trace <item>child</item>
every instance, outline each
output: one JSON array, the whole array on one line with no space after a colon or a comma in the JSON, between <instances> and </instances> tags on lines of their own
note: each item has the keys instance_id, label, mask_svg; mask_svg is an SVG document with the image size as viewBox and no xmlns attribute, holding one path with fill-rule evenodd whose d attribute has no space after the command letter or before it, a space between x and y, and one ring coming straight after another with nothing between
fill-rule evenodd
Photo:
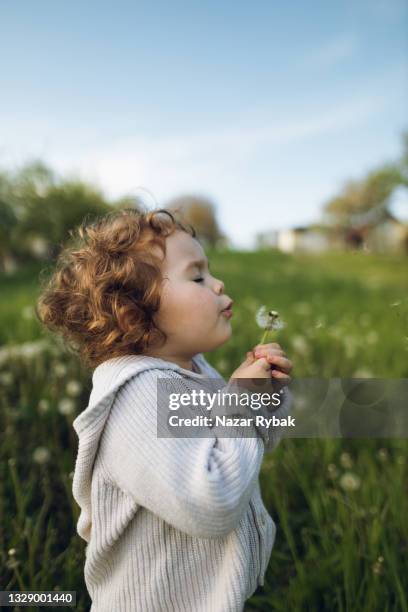
<instances>
[{"instance_id":1,"label":"child","mask_svg":"<svg viewBox=\"0 0 408 612\"><path fill-rule=\"evenodd\" d=\"M227 383L201 354L213 350L231 338L231 298L224 293L224 283L212 276L203 250L192 228L164 209L141 213L128 209L107 215L95 223L79 228L80 246L66 248L60 258L61 266L47 292L42 296L41 311L44 323L71 340L83 361L94 368L89 406L73 421L79 440L73 483L73 495L82 510L77 525L78 534L87 542L84 575L94 612L239 612L264 578L277 528L263 505L259 484L259 471L265 449L272 449L280 440L279 434L258 426L253 437L219 437L207 427L207 437L159 437L157 430L157 380L166 377L177 391L185 391L210 378L219 380L225 391L234 387L238 379L288 379L292 364L277 344L260 345L247 353L246 358ZM289 390L285 389L284 400L274 412L275 416L286 416L290 402Z\"/></svg>"}]
</instances>

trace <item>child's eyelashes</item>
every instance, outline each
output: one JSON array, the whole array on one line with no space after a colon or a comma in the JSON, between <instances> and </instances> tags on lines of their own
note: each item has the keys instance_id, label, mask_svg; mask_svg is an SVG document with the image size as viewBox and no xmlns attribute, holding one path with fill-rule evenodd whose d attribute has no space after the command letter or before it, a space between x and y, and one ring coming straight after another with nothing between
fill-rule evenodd
<instances>
[{"instance_id":1,"label":"child's eyelashes","mask_svg":"<svg viewBox=\"0 0 408 612\"><path fill-rule=\"evenodd\" d=\"M193 282L201 282L205 279L201 277L199 278L193 279Z\"/></svg>"}]
</instances>

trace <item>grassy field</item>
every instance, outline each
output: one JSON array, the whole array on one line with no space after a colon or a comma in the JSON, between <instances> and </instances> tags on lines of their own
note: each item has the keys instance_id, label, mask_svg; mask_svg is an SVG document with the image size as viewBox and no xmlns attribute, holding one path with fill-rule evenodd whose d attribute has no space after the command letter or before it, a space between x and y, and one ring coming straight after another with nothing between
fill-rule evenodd
<instances>
[{"instance_id":1,"label":"grassy field","mask_svg":"<svg viewBox=\"0 0 408 612\"><path fill-rule=\"evenodd\" d=\"M265 503L279 529L263 588L257 590L245 610L408 611L408 514L407 441L402 439L284 439L274 452L266 454L261 472L261 484ZM58 342L45 336L33 316L32 306L37 295L40 266L32 265L10 277L0 277L0 524L0 583L3 590L77 590L77 611L89 610L90 603L83 582L84 543L74 531L79 512L71 493L77 442L71 421L86 407L90 390L90 375ZM357 253L294 257L270 250L251 253L209 253L213 272L225 281L227 293L234 299L233 336L227 344L206 357L226 378L262 336L253 317L261 303L279 311L287 325L276 337L294 363L294 377L355 377L408 378L408 260L403 258Z\"/></svg>"}]
</instances>

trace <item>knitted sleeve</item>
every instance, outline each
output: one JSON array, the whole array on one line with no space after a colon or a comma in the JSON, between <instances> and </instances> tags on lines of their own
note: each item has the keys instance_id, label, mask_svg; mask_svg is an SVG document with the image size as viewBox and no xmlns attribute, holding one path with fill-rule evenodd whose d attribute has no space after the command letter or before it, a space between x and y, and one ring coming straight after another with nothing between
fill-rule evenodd
<instances>
[{"instance_id":1,"label":"knitted sleeve","mask_svg":"<svg viewBox=\"0 0 408 612\"><path fill-rule=\"evenodd\" d=\"M177 372L170 370L149 369L128 380L119 390L112 407L103 432L98 453L102 465L108 478L141 505L175 527L193 536L208 538L223 536L235 529L245 512L257 481L264 452L264 441L259 437L240 437L222 438L210 433L208 437L179 438L175 437L162 438L157 436L157 377L172 378L175 390L183 392L187 389L184 377ZM229 383L224 390L232 388Z\"/></svg>"},{"instance_id":2,"label":"knitted sleeve","mask_svg":"<svg viewBox=\"0 0 408 612\"><path fill-rule=\"evenodd\" d=\"M257 414L266 417L266 419L271 418L273 414L278 420L285 419L289 416L291 407L293 402L293 395L288 387L283 387L279 406L275 407L269 406L263 406L256 410L253 414ZM253 424L255 429L264 442L266 452L273 450L279 443L284 435L284 429L279 426L266 426L261 423L257 425ZM209 376L213 375L216 377L221 377L216 369L208 363L204 355L200 352L199 356L200 362L204 364L205 369ZM225 388L232 392L239 392L236 381L233 381Z\"/></svg>"}]
</instances>

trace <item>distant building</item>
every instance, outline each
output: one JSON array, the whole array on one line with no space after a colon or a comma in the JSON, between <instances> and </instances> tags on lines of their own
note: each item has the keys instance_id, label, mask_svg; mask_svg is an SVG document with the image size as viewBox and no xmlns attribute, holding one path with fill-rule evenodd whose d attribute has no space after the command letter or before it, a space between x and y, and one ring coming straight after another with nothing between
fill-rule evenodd
<instances>
[{"instance_id":1,"label":"distant building","mask_svg":"<svg viewBox=\"0 0 408 612\"><path fill-rule=\"evenodd\" d=\"M366 231L365 242L366 248L378 252L404 252L408 253L408 224L397 219L389 213L386 218L379 223L371 227Z\"/></svg>"},{"instance_id":2,"label":"distant building","mask_svg":"<svg viewBox=\"0 0 408 612\"><path fill-rule=\"evenodd\" d=\"M308 226L297 227L279 232L278 239L278 248L283 251L288 252L300 251L315 252L321 252L330 248L330 239L327 229L316 225Z\"/></svg>"},{"instance_id":3,"label":"distant building","mask_svg":"<svg viewBox=\"0 0 408 612\"><path fill-rule=\"evenodd\" d=\"M279 232L276 230L272 230L262 233L258 233L256 237L256 244L258 248L278 248L278 236Z\"/></svg>"},{"instance_id":4,"label":"distant building","mask_svg":"<svg viewBox=\"0 0 408 612\"><path fill-rule=\"evenodd\" d=\"M408 223L400 219L383 208L380 213L378 209L368 211L367 213L353 216L351 227L331 226L317 223L306 226L302 226L281 230L270 230L257 235L257 247L262 248L276 248L287 253L298 252L306 252L317 253L329 250L366 250L376 252L404 252L408 254Z\"/></svg>"}]
</instances>

